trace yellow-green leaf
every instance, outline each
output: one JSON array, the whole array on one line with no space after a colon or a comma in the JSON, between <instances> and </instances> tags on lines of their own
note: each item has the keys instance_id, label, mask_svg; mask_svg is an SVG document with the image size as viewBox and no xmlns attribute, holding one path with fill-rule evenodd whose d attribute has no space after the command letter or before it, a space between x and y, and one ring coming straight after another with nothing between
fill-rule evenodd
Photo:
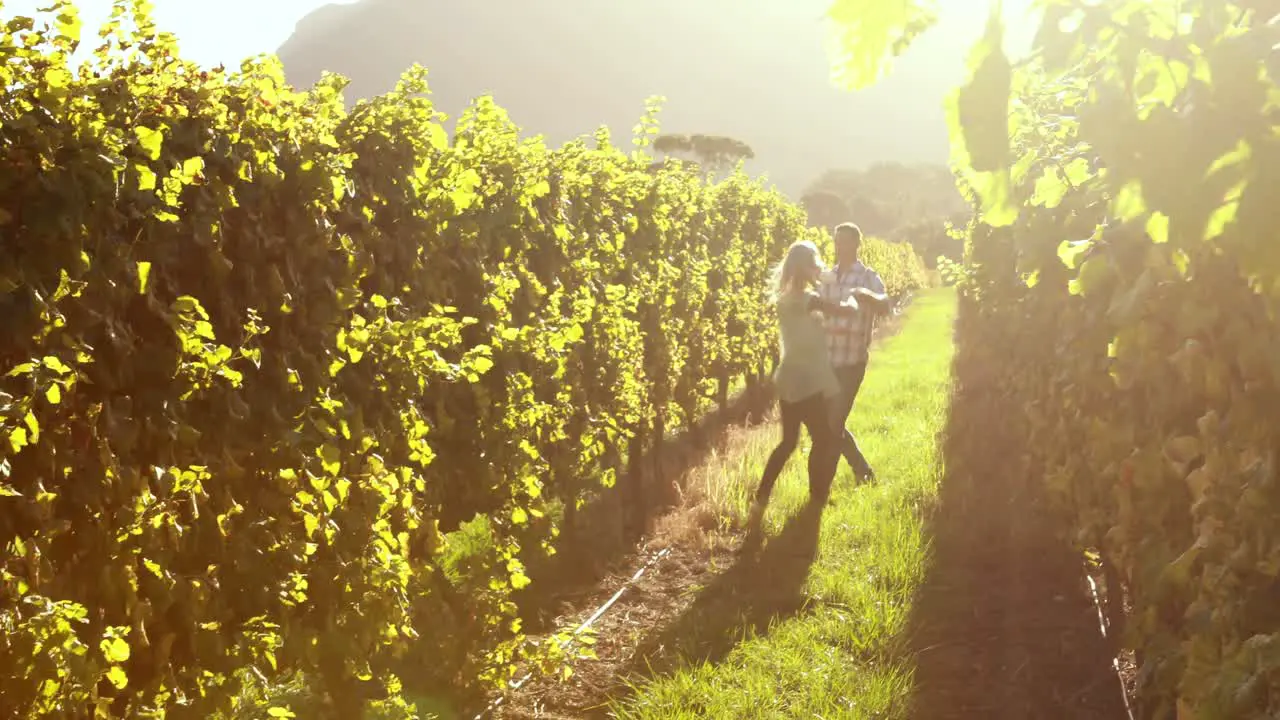
<instances>
[{"instance_id":1,"label":"yellow-green leaf","mask_svg":"<svg viewBox=\"0 0 1280 720\"><path fill-rule=\"evenodd\" d=\"M834 0L827 11L828 29L827 48L831 63L833 79L837 85L847 90L860 90L872 85L884 76L892 59L905 51L912 41L936 22L937 14L932 3L919 0Z\"/></svg>"},{"instance_id":2,"label":"yellow-green leaf","mask_svg":"<svg viewBox=\"0 0 1280 720\"><path fill-rule=\"evenodd\" d=\"M319 449L318 454L322 462L323 467L326 473L335 477L339 474L341 467L341 459L342 455L339 449L331 445L325 444Z\"/></svg>"},{"instance_id":3,"label":"yellow-green leaf","mask_svg":"<svg viewBox=\"0 0 1280 720\"><path fill-rule=\"evenodd\" d=\"M40 434L40 426L33 412L28 411L24 418L25 425L30 434L30 438L32 442L37 442Z\"/></svg>"},{"instance_id":4,"label":"yellow-green leaf","mask_svg":"<svg viewBox=\"0 0 1280 720\"><path fill-rule=\"evenodd\" d=\"M995 172L974 174L974 185L981 201L981 221L992 227L1009 227L1016 221L1020 213L1018 207L1014 201L1009 172L1005 170Z\"/></svg>"},{"instance_id":5,"label":"yellow-green leaf","mask_svg":"<svg viewBox=\"0 0 1280 720\"><path fill-rule=\"evenodd\" d=\"M150 262L144 261L137 262L138 290L138 294L145 294L147 289L149 277L152 265Z\"/></svg>"},{"instance_id":6,"label":"yellow-green leaf","mask_svg":"<svg viewBox=\"0 0 1280 720\"><path fill-rule=\"evenodd\" d=\"M203 158L197 156L188 159L183 162L181 168L181 178L184 183L189 184L195 180L198 175L202 172L205 166Z\"/></svg>"},{"instance_id":7,"label":"yellow-green leaf","mask_svg":"<svg viewBox=\"0 0 1280 720\"><path fill-rule=\"evenodd\" d=\"M110 637L102 640L100 646L104 656L109 663L122 663L128 660L130 656L130 646L124 639L117 637Z\"/></svg>"},{"instance_id":8,"label":"yellow-green leaf","mask_svg":"<svg viewBox=\"0 0 1280 720\"><path fill-rule=\"evenodd\" d=\"M1169 237L1170 218L1163 213L1156 211L1149 216L1146 225L1146 231L1154 243L1162 244L1168 241Z\"/></svg>"},{"instance_id":9,"label":"yellow-green leaf","mask_svg":"<svg viewBox=\"0 0 1280 720\"><path fill-rule=\"evenodd\" d=\"M1051 209L1058 207L1068 191L1068 187L1055 167L1048 167L1036 182L1033 196L1031 202L1035 205Z\"/></svg>"},{"instance_id":10,"label":"yellow-green leaf","mask_svg":"<svg viewBox=\"0 0 1280 720\"><path fill-rule=\"evenodd\" d=\"M448 148L449 140L447 133L444 127L438 123L431 122L427 125L429 142L434 149L442 152Z\"/></svg>"},{"instance_id":11,"label":"yellow-green leaf","mask_svg":"<svg viewBox=\"0 0 1280 720\"><path fill-rule=\"evenodd\" d=\"M58 33L75 43L81 40L82 23L79 15L79 11L74 4L66 4L59 7L61 11L56 17Z\"/></svg>"},{"instance_id":12,"label":"yellow-green leaf","mask_svg":"<svg viewBox=\"0 0 1280 720\"><path fill-rule=\"evenodd\" d=\"M1111 202L1111 215L1121 222L1126 222L1137 218L1147 211L1147 207L1140 182L1135 180L1127 183L1116 193Z\"/></svg>"},{"instance_id":13,"label":"yellow-green leaf","mask_svg":"<svg viewBox=\"0 0 1280 720\"><path fill-rule=\"evenodd\" d=\"M150 160L158 160L161 155L163 144L163 132L159 130L153 129L143 126L134 126L134 134L138 141L139 145Z\"/></svg>"},{"instance_id":14,"label":"yellow-green leaf","mask_svg":"<svg viewBox=\"0 0 1280 720\"><path fill-rule=\"evenodd\" d=\"M72 79L72 75L66 70L60 67L52 67L45 71L44 76L45 83L52 89L59 90L67 87L70 83Z\"/></svg>"},{"instance_id":15,"label":"yellow-green leaf","mask_svg":"<svg viewBox=\"0 0 1280 720\"><path fill-rule=\"evenodd\" d=\"M1003 49L1003 23L997 8L993 8L988 20L985 34L971 52L969 63L970 76L968 82L958 89L949 102L948 120L953 144L958 145L957 152L968 157L966 165L976 172L993 173L1008 170L1011 164L1010 141L1010 101L1012 85L1012 67ZM1005 173L1005 182L1010 181Z\"/></svg>"},{"instance_id":16,"label":"yellow-green leaf","mask_svg":"<svg viewBox=\"0 0 1280 720\"><path fill-rule=\"evenodd\" d=\"M1204 235L1204 240L1212 240L1222 235L1229 224L1235 220L1239 206L1239 201L1230 201L1217 208L1210 216L1206 224Z\"/></svg>"},{"instance_id":17,"label":"yellow-green leaf","mask_svg":"<svg viewBox=\"0 0 1280 720\"><path fill-rule=\"evenodd\" d=\"M138 189L141 191L154 191L157 186L157 175L150 167L140 164L135 164L134 168L138 176Z\"/></svg>"},{"instance_id":18,"label":"yellow-green leaf","mask_svg":"<svg viewBox=\"0 0 1280 720\"><path fill-rule=\"evenodd\" d=\"M1065 172L1066 180L1074 187L1079 187L1086 183L1093 174L1089 161L1084 158L1077 158L1066 165Z\"/></svg>"},{"instance_id":19,"label":"yellow-green leaf","mask_svg":"<svg viewBox=\"0 0 1280 720\"><path fill-rule=\"evenodd\" d=\"M71 369L57 357L51 355L43 357L42 363L46 368L55 372L61 375L65 375L71 372Z\"/></svg>"},{"instance_id":20,"label":"yellow-green leaf","mask_svg":"<svg viewBox=\"0 0 1280 720\"><path fill-rule=\"evenodd\" d=\"M128 676L122 668L116 665L112 665L106 673L107 680L117 689L124 689L128 684Z\"/></svg>"}]
</instances>

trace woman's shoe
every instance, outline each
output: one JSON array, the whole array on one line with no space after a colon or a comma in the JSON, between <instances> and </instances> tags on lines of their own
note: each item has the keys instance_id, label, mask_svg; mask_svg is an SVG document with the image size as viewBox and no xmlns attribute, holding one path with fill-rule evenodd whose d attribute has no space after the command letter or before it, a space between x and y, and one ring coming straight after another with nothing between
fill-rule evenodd
<instances>
[{"instance_id":1,"label":"woman's shoe","mask_svg":"<svg viewBox=\"0 0 1280 720\"><path fill-rule=\"evenodd\" d=\"M765 510L764 504L757 502L753 502L749 512L746 524L746 528L748 535L757 534L761 532Z\"/></svg>"},{"instance_id":2,"label":"woman's shoe","mask_svg":"<svg viewBox=\"0 0 1280 720\"><path fill-rule=\"evenodd\" d=\"M754 501L748 516L746 528L746 535L738 551L741 557L750 558L760 551L763 543L763 533L762 528L765 505Z\"/></svg>"}]
</instances>

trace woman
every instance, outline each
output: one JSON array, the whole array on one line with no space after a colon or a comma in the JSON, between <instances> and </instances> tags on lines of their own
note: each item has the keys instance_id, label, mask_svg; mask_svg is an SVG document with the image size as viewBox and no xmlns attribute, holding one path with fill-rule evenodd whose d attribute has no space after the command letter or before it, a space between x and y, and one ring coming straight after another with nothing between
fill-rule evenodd
<instances>
[{"instance_id":1,"label":"woman","mask_svg":"<svg viewBox=\"0 0 1280 720\"><path fill-rule=\"evenodd\" d=\"M830 403L839 395L840 387L830 363L822 315L856 314L858 302L850 296L838 304L823 300L813 289L823 271L818 249L812 242L801 241L793 244L775 272L775 289L781 341L781 358L774 377L781 410L782 438L768 459L748 522L748 528L753 532L758 528L774 484L798 443L801 425L807 428L814 444L807 461L811 500L824 500L830 488L838 462L840 449L830 423Z\"/></svg>"}]
</instances>

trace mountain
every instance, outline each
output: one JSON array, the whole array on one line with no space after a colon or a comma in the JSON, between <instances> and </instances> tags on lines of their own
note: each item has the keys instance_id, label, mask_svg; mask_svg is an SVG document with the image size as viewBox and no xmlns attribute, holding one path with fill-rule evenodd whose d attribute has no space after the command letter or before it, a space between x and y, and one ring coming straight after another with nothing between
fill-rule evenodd
<instances>
[{"instance_id":1,"label":"mountain","mask_svg":"<svg viewBox=\"0 0 1280 720\"><path fill-rule=\"evenodd\" d=\"M403 70L417 61L428 68L435 107L455 119L475 96L490 92L527 134L541 134L556 145L607 124L625 145L649 95L667 96L662 118L663 132L727 135L746 142L756 152L750 170L765 173L784 191L798 197L808 183L828 168L861 167L878 161L947 162L948 149L942 104L945 93L963 79L964 56L986 21L973 0L942 0L942 21L919 40L882 83L864 92L845 93L830 85L823 16L829 0L543 0L359 0L352 4L323 6L302 19L278 52L291 83L307 87L326 69L349 77L348 102L389 91Z\"/></svg>"}]
</instances>

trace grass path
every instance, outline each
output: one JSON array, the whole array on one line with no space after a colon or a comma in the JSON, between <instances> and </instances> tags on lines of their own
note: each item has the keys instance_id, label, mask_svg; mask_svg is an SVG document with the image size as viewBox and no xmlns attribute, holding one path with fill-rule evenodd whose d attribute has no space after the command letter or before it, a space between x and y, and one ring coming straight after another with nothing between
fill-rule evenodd
<instances>
[{"instance_id":1,"label":"grass path","mask_svg":"<svg viewBox=\"0 0 1280 720\"><path fill-rule=\"evenodd\" d=\"M926 577L928 551L923 519L937 494L940 475L937 438L945 422L949 394L955 295L945 289L922 294L914 303L900 333L886 340L875 352L851 426L880 477L875 486L855 487L844 464L830 503L825 509L808 504L802 455L797 452L784 473L765 519L768 536L763 552L716 575L682 615L641 651L651 679L617 702L612 711L623 718L810 718L904 717L911 697L913 662L904 641L915 593ZM772 427L757 431L761 437L740 461L738 479L730 500L740 513L778 432Z\"/></svg>"},{"instance_id":2,"label":"grass path","mask_svg":"<svg viewBox=\"0 0 1280 720\"><path fill-rule=\"evenodd\" d=\"M599 660L581 664L567 684L548 677L519 692L494 720L788 718L907 720L1119 720L1127 716L1111 660L1118 650L1104 642L1084 586L1080 557L1061 542L1037 498L1035 474L1022 467L1016 438L1002 436L997 418L1016 413L985 369L953 341L958 299L949 288L920 293L897 333L879 341L851 425L880 478L875 484L857 487L843 462L829 506L808 503L804 451L793 456L776 489L765 521L766 543L758 555L735 554L748 502L779 433L776 423L741 430L685 480L689 499L645 542L651 553L664 546L672 555L639 582L599 624ZM565 614L565 623L579 621L610 596L635 567L628 566Z\"/></svg>"}]
</instances>

